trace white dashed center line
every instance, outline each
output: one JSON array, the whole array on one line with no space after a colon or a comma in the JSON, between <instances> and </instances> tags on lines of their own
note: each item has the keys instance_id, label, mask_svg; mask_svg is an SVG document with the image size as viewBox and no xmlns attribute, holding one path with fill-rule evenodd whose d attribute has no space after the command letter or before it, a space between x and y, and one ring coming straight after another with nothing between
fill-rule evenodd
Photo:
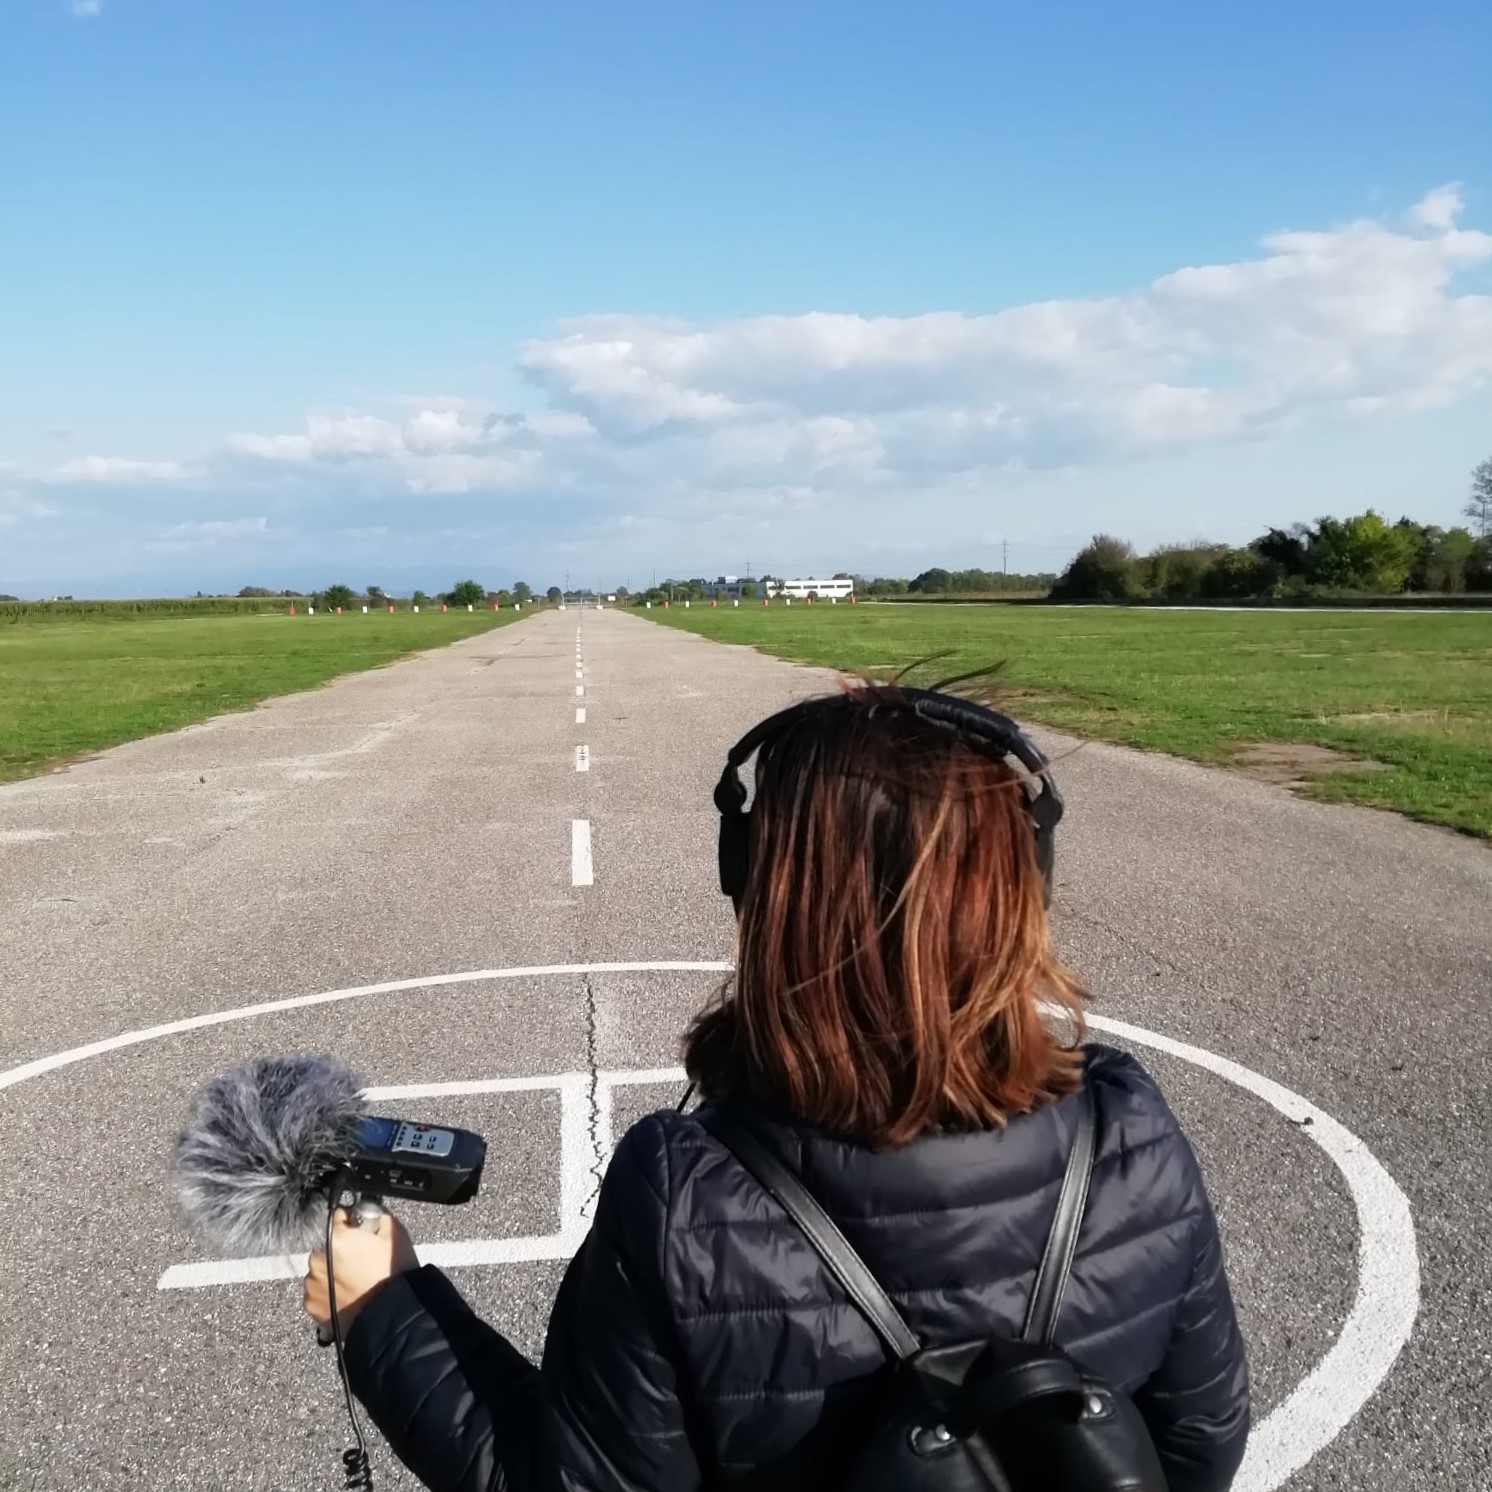
<instances>
[{"instance_id":1,"label":"white dashed center line","mask_svg":"<svg viewBox=\"0 0 1492 1492\"><path fill-rule=\"evenodd\" d=\"M591 886L594 882L591 832L591 826L589 820L572 820L572 886Z\"/></svg>"},{"instance_id":2,"label":"white dashed center line","mask_svg":"<svg viewBox=\"0 0 1492 1492\"><path fill-rule=\"evenodd\" d=\"M575 688L575 693L577 697L584 697L584 684L577 684Z\"/></svg>"},{"instance_id":3,"label":"white dashed center line","mask_svg":"<svg viewBox=\"0 0 1492 1492\"><path fill-rule=\"evenodd\" d=\"M589 749L587 745L581 744L575 747L575 771L580 772L588 772L590 767Z\"/></svg>"},{"instance_id":4,"label":"white dashed center line","mask_svg":"<svg viewBox=\"0 0 1492 1492\"><path fill-rule=\"evenodd\" d=\"M584 706L576 708L575 720L577 724L586 724L586 710Z\"/></svg>"}]
</instances>

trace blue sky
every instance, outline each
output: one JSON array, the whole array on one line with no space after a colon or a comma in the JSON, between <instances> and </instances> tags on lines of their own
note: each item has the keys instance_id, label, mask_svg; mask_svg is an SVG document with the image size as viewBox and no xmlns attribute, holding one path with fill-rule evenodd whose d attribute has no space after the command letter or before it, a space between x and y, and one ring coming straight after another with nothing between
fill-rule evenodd
<instances>
[{"instance_id":1,"label":"blue sky","mask_svg":"<svg viewBox=\"0 0 1492 1492\"><path fill-rule=\"evenodd\" d=\"M1368 505L1453 522L1474 464L1492 453L1492 7L1476 3L1155 4L845 3L721 5L232 0L7 0L0 36L0 591L116 594L317 583L447 584L454 578L617 581L741 569L907 572L948 562L1056 567L1095 529L1146 543L1205 536L1241 542L1267 525Z\"/></svg>"}]
</instances>

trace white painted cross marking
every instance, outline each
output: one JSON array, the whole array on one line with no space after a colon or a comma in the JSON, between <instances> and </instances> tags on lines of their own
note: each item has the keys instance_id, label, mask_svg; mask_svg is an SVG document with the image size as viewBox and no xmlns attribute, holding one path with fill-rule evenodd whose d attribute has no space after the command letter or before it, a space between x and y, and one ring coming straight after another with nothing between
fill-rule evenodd
<instances>
[{"instance_id":1,"label":"white painted cross marking","mask_svg":"<svg viewBox=\"0 0 1492 1492\"><path fill-rule=\"evenodd\" d=\"M1414 1224L1407 1198L1364 1143L1324 1111L1272 1081L1216 1054L1119 1021L1090 1014L1089 1026L1193 1063L1251 1092L1284 1116L1327 1154L1339 1171L1351 1196L1358 1230L1358 1289L1338 1337L1305 1379L1255 1427L1233 1492L1272 1492L1331 1442L1374 1395L1413 1331L1419 1303L1419 1265ZM581 1158L582 1178L561 1186L560 1232L547 1238L472 1240L419 1249L420 1258L450 1266L569 1258L579 1244L574 1218L585 1217L593 1193L588 1120L594 1112L598 1149L610 1143L611 1090L617 1084L679 1081L676 1069L596 1074L595 1109L583 1101L564 1106L566 1086L590 1082L587 1074L372 1089L368 1098L398 1098L440 1093L556 1089L562 1094L561 1143ZM530 966L479 970L376 983L257 1003L132 1030L0 1070L0 1091L78 1063L171 1036L275 1014L354 1000L494 981L587 974L681 971L729 972L729 964L711 961L650 961ZM171 1267L159 1278L160 1289L295 1278L305 1273L305 1258L217 1260Z\"/></svg>"}]
</instances>

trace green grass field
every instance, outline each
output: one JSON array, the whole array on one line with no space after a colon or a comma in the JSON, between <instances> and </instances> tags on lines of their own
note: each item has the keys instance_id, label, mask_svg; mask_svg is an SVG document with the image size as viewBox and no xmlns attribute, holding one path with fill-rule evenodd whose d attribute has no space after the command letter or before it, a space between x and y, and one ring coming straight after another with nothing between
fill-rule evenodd
<instances>
[{"instance_id":1,"label":"green grass field","mask_svg":"<svg viewBox=\"0 0 1492 1492\"><path fill-rule=\"evenodd\" d=\"M130 620L18 622L0 628L0 782L26 776L73 757L254 704L270 696L309 688L337 675L377 666L419 650L440 646L518 619L514 611L343 614L291 617L278 610L271 614Z\"/></svg>"},{"instance_id":2,"label":"green grass field","mask_svg":"<svg viewBox=\"0 0 1492 1492\"><path fill-rule=\"evenodd\" d=\"M650 619L801 662L879 673L940 653L949 655L916 676L921 682L1000 662L1011 713L1083 735L1221 764L1238 764L1256 743L1301 743L1381 765L1382 771L1325 771L1308 762L1279 775L1301 777L1312 795L1387 808L1482 836L1492 836L1492 614L1453 614L1172 611L1110 608L820 606L652 609Z\"/></svg>"}]
</instances>

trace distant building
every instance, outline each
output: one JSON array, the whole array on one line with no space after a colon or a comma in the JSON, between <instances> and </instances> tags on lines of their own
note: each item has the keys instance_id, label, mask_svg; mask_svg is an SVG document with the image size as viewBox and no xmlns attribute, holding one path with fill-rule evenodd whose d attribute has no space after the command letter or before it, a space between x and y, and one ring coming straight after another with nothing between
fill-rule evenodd
<instances>
[{"instance_id":1,"label":"distant building","mask_svg":"<svg viewBox=\"0 0 1492 1492\"><path fill-rule=\"evenodd\" d=\"M770 582L769 589L771 595L794 599L806 599L811 596L821 599L845 599L853 595L853 580L849 578L817 578L807 577Z\"/></svg>"},{"instance_id":2,"label":"distant building","mask_svg":"<svg viewBox=\"0 0 1492 1492\"><path fill-rule=\"evenodd\" d=\"M720 600L738 600L743 598L745 585L754 586L753 594L759 596L778 596L795 599L807 599L810 595L824 599L847 599L853 592L853 581L848 578L821 579L812 577L795 579L763 581L722 574L713 581L701 582L706 598Z\"/></svg>"}]
</instances>

